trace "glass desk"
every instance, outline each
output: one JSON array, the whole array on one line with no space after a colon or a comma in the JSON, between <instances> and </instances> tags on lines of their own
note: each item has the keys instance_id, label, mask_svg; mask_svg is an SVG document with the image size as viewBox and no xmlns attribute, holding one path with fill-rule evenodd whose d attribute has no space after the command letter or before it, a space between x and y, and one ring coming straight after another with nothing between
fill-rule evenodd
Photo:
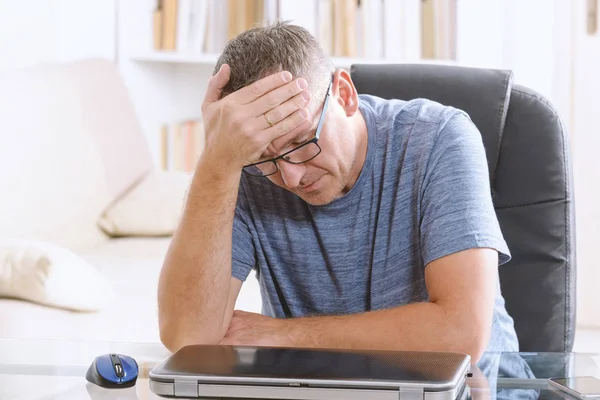
<instances>
[{"instance_id":1,"label":"glass desk","mask_svg":"<svg viewBox=\"0 0 600 400\"><path fill-rule=\"evenodd\" d=\"M0 339L0 399L21 400L91 399L96 400L133 400L162 399L149 390L148 373L171 354L159 343L132 343L69 341L18 339ZM577 353L487 353L471 372L472 376L467 381L472 399L555 399L568 398L548 388L547 378L554 377L591 376L600 377L600 355ZM105 389L86 382L85 375L88 368L96 356L113 352L127 354L138 362L140 372L136 386L126 389Z\"/></svg>"}]
</instances>

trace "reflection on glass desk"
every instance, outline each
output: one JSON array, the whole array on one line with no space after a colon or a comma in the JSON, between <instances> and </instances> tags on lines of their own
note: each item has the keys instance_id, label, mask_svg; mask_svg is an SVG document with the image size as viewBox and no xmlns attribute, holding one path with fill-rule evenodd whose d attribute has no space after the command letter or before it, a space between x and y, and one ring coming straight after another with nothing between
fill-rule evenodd
<instances>
[{"instance_id":1,"label":"reflection on glass desk","mask_svg":"<svg viewBox=\"0 0 600 400\"><path fill-rule=\"evenodd\" d=\"M123 343L14 339L0 339L0 399L22 400L88 399L99 400L114 400L121 399L134 400L161 399L149 390L148 373L171 354L159 343ZM577 353L487 353L471 371L472 376L467 380L472 399L554 399L569 398L548 388L547 378L554 377L593 376L600 378L600 355ZM87 369L96 356L108 353L119 353L131 356L139 363L140 373L136 386L129 389L104 389L88 383L85 378Z\"/></svg>"}]
</instances>

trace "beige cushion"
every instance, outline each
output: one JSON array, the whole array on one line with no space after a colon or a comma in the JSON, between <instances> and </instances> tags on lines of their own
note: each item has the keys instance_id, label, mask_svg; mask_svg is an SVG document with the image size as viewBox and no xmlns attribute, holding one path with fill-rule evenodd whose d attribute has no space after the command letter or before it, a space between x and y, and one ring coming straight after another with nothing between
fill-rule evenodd
<instances>
[{"instance_id":1,"label":"beige cushion","mask_svg":"<svg viewBox=\"0 0 600 400\"><path fill-rule=\"evenodd\" d=\"M135 236L168 236L173 234L179 222L183 208L190 180L190 175L180 172L170 172L154 170L133 187L103 212L98 222L101 228L111 237Z\"/></svg>"},{"instance_id":2,"label":"beige cushion","mask_svg":"<svg viewBox=\"0 0 600 400\"><path fill-rule=\"evenodd\" d=\"M108 280L90 264L80 257L67 249L47 242L19 239L0 239L0 297L5 297L21 299L48 306L78 311L96 311L106 306L114 300L114 293Z\"/></svg>"}]
</instances>

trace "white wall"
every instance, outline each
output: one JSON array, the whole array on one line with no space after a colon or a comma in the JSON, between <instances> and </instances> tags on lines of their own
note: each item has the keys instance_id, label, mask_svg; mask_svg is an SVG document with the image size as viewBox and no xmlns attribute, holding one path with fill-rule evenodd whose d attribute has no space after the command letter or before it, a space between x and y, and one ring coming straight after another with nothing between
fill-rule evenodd
<instances>
[{"instance_id":1,"label":"white wall","mask_svg":"<svg viewBox=\"0 0 600 400\"><path fill-rule=\"evenodd\" d=\"M54 27L51 16L54 8L51 1L23 0L19 2L9 1L0 1L0 68L7 68L28 65L52 59L55 52L55 36Z\"/></svg>"},{"instance_id":2,"label":"white wall","mask_svg":"<svg viewBox=\"0 0 600 400\"><path fill-rule=\"evenodd\" d=\"M569 57L565 57L571 46L569 33L570 25L570 4L563 0L457 0L459 19L457 25L458 44L457 51L458 62L462 65L490 68L508 69L513 71L515 82L535 90L552 102L566 121L570 120L570 86L569 77L571 65ZM557 15L565 17L557 19Z\"/></svg>"},{"instance_id":3,"label":"white wall","mask_svg":"<svg viewBox=\"0 0 600 400\"><path fill-rule=\"evenodd\" d=\"M56 56L58 61L70 61L76 59L91 57L101 57L114 60L116 53L116 0L53 0L56 5L54 17L56 22Z\"/></svg>"},{"instance_id":4,"label":"white wall","mask_svg":"<svg viewBox=\"0 0 600 400\"><path fill-rule=\"evenodd\" d=\"M459 64L485 68L506 68L504 49L505 49L505 39L503 38L505 21L505 11L504 0L457 0L457 60Z\"/></svg>"},{"instance_id":5,"label":"white wall","mask_svg":"<svg viewBox=\"0 0 600 400\"><path fill-rule=\"evenodd\" d=\"M554 86L558 82L554 72L553 62L555 55L555 48L554 33L555 27L554 2L546 0L504 0L504 14L505 18L504 29L504 49L503 49L505 65L514 72L516 82L523 84L539 92L554 101Z\"/></svg>"},{"instance_id":6,"label":"white wall","mask_svg":"<svg viewBox=\"0 0 600 400\"><path fill-rule=\"evenodd\" d=\"M90 57L99 57L115 60L115 0L0 0L0 68L9 68L26 66L43 62L65 62Z\"/></svg>"}]
</instances>

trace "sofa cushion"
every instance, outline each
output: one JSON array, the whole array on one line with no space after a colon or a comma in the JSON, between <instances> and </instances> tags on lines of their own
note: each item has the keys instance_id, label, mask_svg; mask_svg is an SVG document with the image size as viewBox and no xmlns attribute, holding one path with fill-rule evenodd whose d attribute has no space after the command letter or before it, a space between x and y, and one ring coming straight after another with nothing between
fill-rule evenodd
<instances>
[{"instance_id":1,"label":"sofa cushion","mask_svg":"<svg viewBox=\"0 0 600 400\"><path fill-rule=\"evenodd\" d=\"M0 122L0 170L6 171L0 181L0 208L3 212L0 237L23 237L49 241L73 250L90 248L107 239L96 223L105 207L151 169L152 164L147 142L138 122L124 84L115 65L105 60L87 60L64 64L48 64L0 72Z\"/></svg>"},{"instance_id":2,"label":"sofa cushion","mask_svg":"<svg viewBox=\"0 0 600 400\"><path fill-rule=\"evenodd\" d=\"M112 237L132 236L136 237L157 236L169 236L174 233L178 225L183 209L191 176L185 172L153 170L138 182L122 196L117 198L101 215L98 223L105 233Z\"/></svg>"},{"instance_id":3,"label":"sofa cushion","mask_svg":"<svg viewBox=\"0 0 600 400\"><path fill-rule=\"evenodd\" d=\"M96 311L108 305L114 299L114 293L106 278L82 258L64 248L49 243L29 240L15 239L0 239L0 297L10 297L29 301L47 306L79 311Z\"/></svg>"}]
</instances>

